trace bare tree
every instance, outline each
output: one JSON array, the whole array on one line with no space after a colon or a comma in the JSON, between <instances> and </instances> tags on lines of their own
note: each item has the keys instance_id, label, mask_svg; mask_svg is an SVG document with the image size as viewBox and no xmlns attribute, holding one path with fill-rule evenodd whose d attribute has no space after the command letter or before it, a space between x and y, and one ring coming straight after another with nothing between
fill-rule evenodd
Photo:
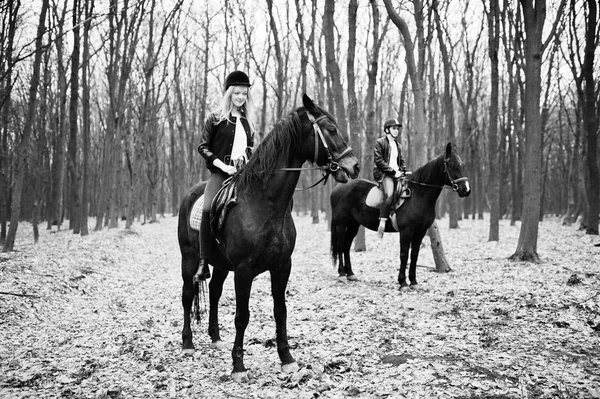
<instances>
[{"instance_id":1,"label":"bare tree","mask_svg":"<svg viewBox=\"0 0 600 399\"><path fill-rule=\"evenodd\" d=\"M70 199L69 203L70 207L69 220L70 227L74 234L80 234L81 223L87 223L87 218L83 219L80 192L81 178L78 166L78 116L79 82L80 48L80 25L81 11L80 0L73 0L73 10L72 14L73 28L73 49L71 57L71 72L69 112L69 133L68 144L67 165L69 173L70 193Z\"/></svg>"},{"instance_id":2,"label":"bare tree","mask_svg":"<svg viewBox=\"0 0 600 399\"><path fill-rule=\"evenodd\" d=\"M411 81L414 101L414 130L412 134L414 138L413 147L413 152L415 156L416 165L424 165L427 160L427 126L425 118L425 101L423 84L422 80L424 44L423 15L423 6L420 0L413 0L415 20L417 27L417 37L419 56L418 66L415 57L415 50L412 38L406 21L398 15L390 0L384 0L387 11L392 21L398 28L402 36L406 54L406 60L408 72ZM451 270L445 255L436 222L434 221L428 232L430 238L434 259L436 266L436 271L441 272L446 272Z\"/></svg>"},{"instance_id":3,"label":"bare tree","mask_svg":"<svg viewBox=\"0 0 600 399\"><path fill-rule=\"evenodd\" d=\"M4 245L7 232L8 206L9 186L9 149L8 145L11 99L12 95L13 75L13 70L15 63L13 55L14 51L14 43L18 20L19 11L21 4L20 0L12 2L7 2L1 5L3 18L0 28L0 144L0 245Z\"/></svg>"},{"instance_id":4,"label":"bare tree","mask_svg":"<svg viewBox=\"0 0 600 399\"><path fill-rule=\"evenodd\" d=\"M542 36L546 15L546 0L527 0L519 0L523 11L525 34L525 74L526 78L525 95L525 128L526 132L525 155L524 182L522 221L517 249L510 259L524 261L539 262L539 256L537 252L537 246L539 227L539 216L541 203L542 153L542 130L540 110L541 86L541 66L544 50L549 42L542 42ZM558 20L564 6L563 0L559 12ZM556 26L555 22L553 32Z\"/></svg>"},{"instance_id":5,"label":"bare tree","mask_svg":"<svg viewBox=\"0 0 600 399\"><path fill-rule=\"evenodd\" d=\"M489 12L486 8L488 27L488 54L490 59L491 73L491 91L490 95L489 124L488 144L489 168L488 194L490 206L490 227L488 241L499 241L499 226L500 210L499 206L500 198L500 184L498 174L497 154L499 149L498 132L499 94L499 37L500 33L499 10L498 0L490 0ZM483 1L484 8L487 2Z\"/></svg>"},{"instance_id":6,"label":"bare tree","mask_svg":"<svg viewBox=\"0 0 600 399\"><path fill-rule=\"evenodd\" d=\"M89 235L88 226L88 218L89 200L90 196L89 192L90 186L89 182L90 178L89 168L90 148L90 89L89 84L90 68L89 64L90 58L90 34L92 18L94 6L94 0L84 1L84 11L85 19L84 23L82 65L82 148L82 167L81 178L82 182L81 197L82 208L81 217L81 236Z\"/></svg>"},{"instance_id":7,"label":"bare tree","mask_svg":"<svg viewBox=\"0 0 600 399\"><path fill-rule=\"evenodd\" d=\"M6 239L3 248L3 252L13 251L16 234L18 228L20 213L26 166L30 139L32 134L32 129L36 107L36 100L39 83L42 54L42 40L44 35L46 15L49 7L49 0L43 0L40 15L35 43L36 50L33 65L33 70L30 83L27 113L24 123L22 139L19 145L16 172L16 178L12 195L12 204L10 225Z\"/></svg>"}]
</instances>

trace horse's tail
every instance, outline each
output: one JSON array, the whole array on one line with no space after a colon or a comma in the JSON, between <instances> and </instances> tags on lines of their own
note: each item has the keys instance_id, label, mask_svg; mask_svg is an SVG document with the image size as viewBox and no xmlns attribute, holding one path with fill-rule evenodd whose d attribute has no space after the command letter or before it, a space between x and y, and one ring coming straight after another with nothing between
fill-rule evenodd
<instances>
[{"instance_id":1,"label":"horse's tail","mask_svg":"<svg viewBox=\"0 0 600 399\"><path fill-rule=\"evenodd\" d=\"M193 314L197 324L201 324L201 317L202 313L206 313L206 301L205 294L206 290L205 281L195 282L193 284L194 289L193 308ZM201 309L200 303L201 298L203 306Z\"/></svg>"},{"instance_id":2,"label":"horse's tail","mask_svg":"<svg viewBox=\"0 0 600 399\"><path fill-rule=\"evenodd\" d=\"M330 231L331 234L330 249L332 260L332 264L335 269L337 267L336 262L340 254L343 253L343 249L339 243L343 241L338 232L338 223L336 223L335 218L332 218L331 226Z\"/></svg>"}]
</instances>

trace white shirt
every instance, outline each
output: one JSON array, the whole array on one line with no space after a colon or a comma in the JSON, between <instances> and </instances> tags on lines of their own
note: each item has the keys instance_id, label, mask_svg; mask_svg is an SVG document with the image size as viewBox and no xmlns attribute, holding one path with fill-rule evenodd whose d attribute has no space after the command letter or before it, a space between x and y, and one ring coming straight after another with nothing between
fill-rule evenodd
<instances>
[{"instance_id":1,"label":"white shirt","mask_svg":"<svg viewBox=\"0 0 600 399\"><path fill-rule=\"evenodd\" d=\"M236 160L240 158L245 155L247 144L247 136L240 117L239 116L236 120L235 134L232 149L231 156L231 160Z\"/></svg>"},{"instance_id":2,"label":"white shirt","mask_svg":"<svg viewBox=\"0 0 600 399\"><path fill-rule=\"evenodd\" d=\"M389 142L390 146L390 155L389 166L396 171L399 171L399 166L397 162L398 156L398 150L396 142L392 136L388 134L387 138Z\"/></svg>"}]
</instances>

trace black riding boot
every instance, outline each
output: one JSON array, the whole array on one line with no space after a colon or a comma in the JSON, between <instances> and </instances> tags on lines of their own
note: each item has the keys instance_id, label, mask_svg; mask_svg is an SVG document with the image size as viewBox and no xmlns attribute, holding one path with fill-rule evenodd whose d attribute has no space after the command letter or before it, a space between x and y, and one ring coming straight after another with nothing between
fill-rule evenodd
<instances>
[{"instance_id":1,"label":"black riding boot","mask_svg":"<svg viewBox=\"0 0 600 399\"><path fill-rule=\"evenodd\" d=\"M208 280L211 276L211 275L208 263L206 259L207 258L201 258L199 262L197 271L193 278L193 282L198 282Z\"/></svg>"}]
</instances>

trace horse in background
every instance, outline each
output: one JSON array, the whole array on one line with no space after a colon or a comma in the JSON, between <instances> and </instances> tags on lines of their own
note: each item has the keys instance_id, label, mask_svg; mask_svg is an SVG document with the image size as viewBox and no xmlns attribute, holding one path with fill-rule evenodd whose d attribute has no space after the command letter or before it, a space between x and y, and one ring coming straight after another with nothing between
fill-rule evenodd
<instances>
[{"instance_id":1,"label":"horse in background","mask_svg":"<svg viewBox=\"0 0 600 399\"><path fill-rule=\"evenodd\" d=\"M406 178L407 186L411 193L410 197L398 201L392 208L392 217L387 220L385 232L400 232L400 268L398 279L401 288L409 285L406 281L405 273L410 249L410 259L409 278L411 286L417 285L416 268L421 242L436 216L435 205L444 187L449 187L461 197L467 197L471 190L467 178L463 173L464 165L457 152L456 146L448 142L444 153L416 170L411 176ZM338 262L338 276L346 276L348 280L357 280L350 262L350 251L352 243L361 225L376 232L379 222L379 205L383 196L376 183L363 179L358 179L343 185L337 185L332 191L330 197L332 211L331 234L331 252L334 262Z\"/></svg>"},{"instance_id":2,"label":"horse in background","mask_svg":"<svg viewBox=\"0 0 600 399\"><path fill-rule=\"evenodd\" d=\"M283 372L295 372L299 367L290 352L287 336L287 312L285 295L292 264L291 257L295 246L296 232L292 215L292 199L304 162L308 160L322 167L339 182L346 183L349 178L357 178L359 171L358 160L338 130L336 123L331 114L304 95L302 106L274 125L271 131L258 146L246 166L232 178L237 192L235 204L228 210L214 251L209 254L208 263L214 267L209 286L209 323L208 330L213 347L223 347L219 331L218 314L218 304L226 277L230 271L234 271L234 279L236 303L235 324L236 333L232 353L233 362L232 379L239 382L247 381L247 371L244 365L244 334L249 321L249 299L254 278L265 271L270 272L276 331L276 341ZM200 195L201 183L191 189L182 200L179 212L178 237L182 259L182 303L184 311L184 325L182 333L183 351L194 352L190 318L192 304L198 297L198 284L194 285L193 278L199 264L198 243L198 231L190 227L190 211Z\"/></svg>"}]
</instances>

